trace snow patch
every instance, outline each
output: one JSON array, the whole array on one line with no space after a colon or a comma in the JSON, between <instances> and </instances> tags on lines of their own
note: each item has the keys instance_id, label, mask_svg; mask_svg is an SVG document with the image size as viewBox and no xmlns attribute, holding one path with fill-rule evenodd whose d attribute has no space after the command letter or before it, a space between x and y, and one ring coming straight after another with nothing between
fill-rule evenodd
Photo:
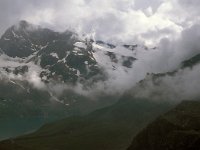
<instances>
[{"instance_id":1,"label":"snow patch","mask_svg":"<svg viewBox=\"0 0 200 150\"><path fill-rule=\"evenodd\" d=\"M56 58L59 59L59 58L57 54L58 53L50 53L51 56Z\"/></svg>"},{"instance_id":2,"label":"snow patch","mask_svg":"<svg viewBox=\"0 0 200 150\"><path fill-rule=\"evenodd\" d=\"M12 33L15 38L20 38L20 36L18 36L12 29Z\"/></svg>"},{"instance_id":3,"label":"snow patch","mask_svg":"<svg viewBox=\"0 0 200 150\"><path fill-rule=\"evenodd\" d=\"M5 37L4 36L4 40L9 41L11 39L9 39Z\"/></svg>"},{"instance_id":4,"label":"snow patch","mask_svg":"<svg viewBox=\"0 0 200 150\"><path fill-rule=\"evenodd\" d=\"M77 42L73 45L79 48L81 48L86 49L87 47L87 45L85 43L81 42Z\"/></svg>"}]
</instances>

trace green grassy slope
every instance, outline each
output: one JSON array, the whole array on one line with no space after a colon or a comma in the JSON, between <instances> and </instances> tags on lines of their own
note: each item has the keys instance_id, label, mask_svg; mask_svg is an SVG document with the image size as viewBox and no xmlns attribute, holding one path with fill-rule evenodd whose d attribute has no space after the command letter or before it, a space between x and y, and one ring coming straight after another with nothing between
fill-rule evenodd
<instances>
[{"instance_id":1,"label":"green grassy slope","mask_svg":"<svg viewBox=\"0 0 200 150\"><path fill-rule=\"evenodd\" d=\"M147 100L140 100L142 99L135 100L128 96L125 96L117 103L111 106L101 109L82 117L73 117L69 118L53 123L45 125L36 132L32 134L20 137L16 139L4 141L0 143L0 149L10 150L14 147L15 148L30 150L34 149L39 150L67 150L65 149L74 150L122 150L126 148L130 143L133 137L137 133L160 114L168 110L171 105L164 103L159 103Z\"/></svg>"},{"instance_id":2,"label":"green grassy slope","mask_svg":"<svg viewBox=\"0 0 200 150\"><path fill-rule=\"evenodd\" d=\"M196 101L184 101L174 109L170 111L164 115L155 120L154 122L149 125L141 132L135 137L131 145L128 149L129 150L184 150L199 150L200 148L200 102Z\"/></svg>"}]
</instances>

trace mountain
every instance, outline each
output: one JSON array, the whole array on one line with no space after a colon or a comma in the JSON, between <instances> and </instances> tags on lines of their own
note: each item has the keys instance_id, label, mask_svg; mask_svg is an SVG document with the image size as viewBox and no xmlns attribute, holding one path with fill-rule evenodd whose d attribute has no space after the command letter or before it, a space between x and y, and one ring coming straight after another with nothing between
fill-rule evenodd
<instances>
[{"instance_id":1,"label":"mountain","mask_svg":"<svg viewBox=\"0 0 200 150\"><path fill-rule=\"evenodd\" d=\"M77 81L78 77L85 79L100 74L100 69L97 64L92 55L90 42L86 43L82 43L85 49L75 46L75 43L80 42L76 34L70 31L67 31L63 33L54 32L52 30L33 25L25 21L21 21L18 25L15 25L9 28L1 38L0 41L0 47L3 52L7 55L11 57L16 57L23 58L25 63L31 61L39 65L43 69L40 73L41 78L46 80L51 79L61 80L65 82L69 82L73 83Z\"/></svg>"},{"instance_id":2,"label":"mountain","mask_svg":"<svg viewBox=\"0 0 200 150\"><path fill-rule=\"evenodd\" d=\"M120 150L124 150L128 146L131 141L132 137L136 134L150 122L158 116L172 107L170 104L163 102L155 102L150 100L140 99L134 99L127 95L122 98L115 104L105 108L100 109L89 114L81 117L70 117L53 123L47 124L42 127L37 131L31 134L19 137L15 139L5 140L0 143L0 149L8 150L15 149L34 150L32 149L42 150L46 149L51 150L57 149L58 150L64 150L68 149L79 150Z\"/></svg>"},{"instance_id":3,"label":"mountain","mask_svg":"<svg viewBox=\"0 0 200 150\"><path fill-rule=\"evenodd\" d=\"M189 59L182 62L182 68L190 67L191 68L196 65L200 63L200 54L198 54Z\"/></svg>"},{"instance_id":4,"label":"mountain","mask_svg":"<svg viewBox=\"0 0 200 150\"><path fill-rule=\"evenodd\" d=\"M35 130L45 123L61 119L65 117L83 115L100 108L113 104L119 99L118 95L106 94L107 93L94 94L91 96L85 95L80 92L79 93L80 87L83 92L88 92L98 82L106 82L110 75L108 74L123 70L124 72L128 72L132 67L133 63L137 60L135 57L135 52L131 46L117 46L106 42L93 40L79 35L72 31L68 30L62 33L54 31L50 29L35 25L23 20L7 29L0 39L0 118L1 124L0 133L0 139L11 137ZM11 132L4 132L6 131L13 131Z\"/></svg>"},{"instance_id":5,"label":"mountain","mask_svg":"<svg viewBox=\"0 0 200 150\"><path fill-rule=\"evenodd\" d=\"M0 121L4 122L1 127L0 132L0 139L2 138L14 136L33 130L50 121L60 119L64 117L86 114L96 109L110 105L118 100L117 96L101 94L92 98L77 92L73 90L74 86L81 84L86 89L98 81L105 81L108 75L100 64L101 60L95 58L100 58L104 56L108 57L106 66L110 65L112 72L113 70L113 65L118 64L120 65L117 67L130 68L135 59L129 56L123 56L120 54L108 51L110 50L114 50L112 45L104 42L99 43L90 39L80 38L75 32L69 31L61 33L45 28L31 24L26 21L20 21L18 24L14 25L7 29L0 39ZM117 62L112 60L112 57L124 59ZM13 126L8 126L13 119ZM4 132L13 130L13 134L6 132ZM112 53L112 56L111 56L107 53ZM14 123L18 124L16 128ZM34 124L30 119L34 120Z\"/></svg>"},{"instance_id":6,"label":"mountain","mask_svg":"<svg viewBox=\"0 0 200 150\"><path fill-rule=\"evenodd\" d=\"M9 80L3 79L0 82L0 134L0 139L2 139L22 134L31 131L29 130L34 130L42 125L51 121L63 118L71 114L77 110L73 110L69 109L69 107L63 104L52 99L50 94L46 91L40 90L34 88L28 83L24 81Z\"/></svg>"},{"instance_id":7,"label":"mountain","mask_svg":"<svg viewBox=\"0 0 200 150\"><path fill-rule=\"evenodd\" d=\"M123 51L119 52L119 48L112 44L106 43L102 41L94 41L91 39L85 38L80 36L74 32L68 30L62 33L56 32L52 30L31 24L25 21L21 21L16 25L14 25L6 30L6 32L2 36L0 40L0 49L2 52L10 57L16 57L21 58L21 62L27 63L32 62L40 67L41 67L40 75L41 79L47 82L54 80L58 82L64 82L70 84L75 84L77 81L82 83L90 81L90 85L91 84L97 81L106 79L106 73L105 73L100 59L102 55L108 57L106 64L112 66L116 68L117 64L121 66L117 67L131 68L133 63L136 59L134 57L133 48L130 46L120 46L130 53L132 55L123 55Z\"/></svg>"},{"instance_id":8,"label":"mountain","mask_svg":"<svg viewBox=\"0 0 200 150\"><path fill-rule=\"evenodd\" d=\"M181 62L175 69L167 71L168 72L157 72L159 73L152 72L146 73L146 76L138 82L130 89L129 90L132 94L133 97L141 97L145 98L146 97L150 97L151 99L162 100L170 100L174 101L175 99L179 101L183 99L197 99L199 96L198 91L194 90L193 94L189 89L188 91L188 85L191 85L190 89L199 89L196 87L200 84L196 83L198 82L198 77L200 58L200 54L197 54ZM194 82L193 84L192 84L190 76L194 76L192 78ZM183 93L188 93L184 95Z\"/></svg>"},{"instance_id":9,"label":"mountain","mask_svg":"<svg viewBox=\"0 0 200 150\"><path fill-rule=\"evenodd\" d=\"M133 52L129 49L122 46L119 49L117 46L101 41L95 41L82 37L81 37L74 32L68 30L62 33L28 23L27 21L20 21L18 24L14 25L7 29L0 39L0 75L2 84L0 86L3 91L0 96L1 110L1 115L6 114L4 117L9 114L24 116L32 113L33 109L35 114L40 114L44 111L43 109L45 106L45 113L50 113L48 111L53 103L63 108L55 108L54 112L57 111L69 114L69 109L74 111L87 113L102 105L104 106L113 102L116 97L110 98L110 95L102 94L91 101L89 97L75 91L72 89L80 86L85 92L89 88L93 88L93 85L97 82L102 82L108 80L108 72L114 72L121 68L125 73L130 69L135 60ZM16 113L13 112L12 107L20 105L21 110ZM101 97L109 97L110 102L102 101L104 102L97 102L97 99L104 99ZM125 48L126 54L122 53ZM9 87L12 92L10 95ZM106 59L101 59L106 57ZM37 95L35 93L37 90Z\"/></svg>"},{"instance_id":10,"label":"mountain","mask_svg":"<svg viewBox=\"0 0 200 150\"><path fill-rule=\"evenodd\" d=\"M182 62L176 70L163 73L150 73L134 87L127 91L125 95L108 93L116 87L106 87L105 84L110 84L110 80L117 80L116 75L122 75L132 73L134 65L140 58L140 54L157 48L150 49L144 46L137 44L114 44L103 41L95 41L87 36L79 35L72 31L58 32L29 23L25 21L21 21L17 24L7 29L0 39L0 134L0 139L11 138L0 143L0 149L22 149L31 150L35 148L38 150L70 149L77 150L91 149L118 150L126 149L135 135L158 116L172 107L173 104L165 103L174 98L178 99L176 88L169 88L181 81L170 80L170 87L164 79L170 79L184 73L184 70L192 71L187 67L192 68L200 63L199 54ZM193 138L200 135L196 132L179 132L179 128L180 124L176 124L172 127L178 128L178 134L173 136L174 140L178 136L186 133ZM187 118L190 122L190 117L185 116L181 119ZM16 138L15 137L26 133L26 135ZM32 132L40 127L36 132ZM188 141L187 136L184 140ZM102 90L102 84L104 89Z\"/></svg>"},{"instance_id":11,"label":"mountain","mask_svg":"<svg viewBox=\"0 0 200 150\"><path fill-rule=\"evenodd\" d=\"M0 79L0 138L1 139L18 136L27 132L33 131L37 129L41 126L46 123L64 118L70 116L76 116L86 114L96 109L104 107L109 105L113 103L118 99L117 96L111 96L104 94L105 95L96 96L95 100L80 94L75 93L73 90L67 90L58 98L48 91L40 89L35 88L26 81L7 79Z\"/></svg>"},{"instance_id":12,"label":"mountain","mask_svg":"<svg viewBox=\"0 0 200 150\"><path fill-rule=\"evenodd\" d=\"M200 148L200 102L198 101L183 101L183 102L173 109L167 113L161 116L150 124L135 137L131 145L127 150L162 150L199 150Z\"/></svg>"}]
</instances>

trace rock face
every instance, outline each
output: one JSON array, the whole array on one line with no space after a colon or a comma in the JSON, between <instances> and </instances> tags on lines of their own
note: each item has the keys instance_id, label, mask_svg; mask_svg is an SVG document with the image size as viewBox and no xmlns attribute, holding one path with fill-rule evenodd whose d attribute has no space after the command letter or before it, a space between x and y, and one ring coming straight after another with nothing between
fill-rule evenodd
<instances>
[{"instance_id":1,"label":"rock face","mask_svg":"<svg viewBox=\"0 0 200 150\"><path fill-rule=\"evenodd\" d=\"M11 27L7 30L0 40L0 49L7 55L11 57L18 57L26 59L27 62L33 61L34 63L38 65L45 70L41 74L41 78L45 77L46 80L51 79L58 80L64 82L75 83L78 79L81 80L88 79L98 75L102 74L101 70L94 58L92 52L92 47L90 41L81 41L76 34L70 31L65 31L67 32L61 33L55 32L51 30L32 25L25 21L21 21L19 24Z\"/></svg>"},{"instance_id":2,"label":"rock face","mask_svg":"<svg viewBox=\"0 0 200 150\"><path fill-rule=\"evenodd\" d=\"M65 149L80 150L124 150L128 145L131 142L132 136L139 132L140 130L157 116L162 113L168 110L171 106L165 103L157 103L147 100L137 99L132 99L131 97L125 96L117 103L113 105L96 111L84 116L80 117L72 117L59 121L49 124L45 125L37 131L35 133L10 140L7 140L0 143L0 149L9 150L13 148L18 149L31 150L33 149L42 150L46 149L51 150L67 150Z\"/></svg>"},{"instance_id":3,"label":"rock face","mask_svg":"<svg viewBox=\"0 0 200 150\"><path fill-rule=\"evenodd\" d=\"M40 74L41 78L47 82L51 80L73 84L77 82L83 83L90 80L90 84L100 80L105 80L106 74L102 68L101 64L102 60L98 60L96 59L107 56L111 59L107 62L106 61L106 66L110 65L116 67L132 68L132 64L137 59L133 57L133 52L137 45L131 46L121 46L132 55L128 55L130 56L123 55L123 50L121 50L122 53L118 54L116 50L116 46L112 44L106 43L102 41L95 41L88 39L81 38L74 32L68 31L61 33L53 31L52 30L31 24L25 21L20 21L18 24L13 26L6 30L6 31L0 40L0 52L5 54L11 57L19 57L23 61L27 63L29 62L33 62L42 68L43 70ZM100 50L102 55L96 54Z\"/></svg>"},{"instance_id":4,"label":"rock face","mask_svg":"<svg viewBox=\"0 0 200 150\"><path fill-rule=\"evenodd\" d=\"M181 67L183 68L190 67L191 68L200 63L200 54L198 54L189 59L184 61L185 62L183 62Z\"/></svg>"},{"instance_id":5,"label":"rock face","mask_svg":"<svg viewBox=\"0 0 200 150\"><path fill-rule=\"evenodd\" d=\"M182 150L199 150L200 148L200 102L196 101L184 101L179 105L175 108L164 115L160 117L150 124L142 131L135 137L131 145L127 150Z\"/></svg>"}]
</instances>

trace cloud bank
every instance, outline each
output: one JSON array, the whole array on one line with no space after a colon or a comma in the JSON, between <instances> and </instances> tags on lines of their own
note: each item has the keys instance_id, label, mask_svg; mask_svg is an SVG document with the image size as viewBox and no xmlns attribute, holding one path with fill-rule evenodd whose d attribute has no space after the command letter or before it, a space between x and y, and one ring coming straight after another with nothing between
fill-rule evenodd
<instances>
[{"instance_id":1,"label":"cloud bank","mask_svg":"<svg viewBox=\"0 0 200 150\"><path fill-rule=\"evenodd\" d=\"M105 89L109 92L114 91L123 92L133 86L145 77L147 73L158 73L172 71L180 67L181 62L199 53L200 53L200 9L199 0L131 0L103 0L99 1L91 0L64 0L60 1L54 0L45 0L41 1L37 0L2 0L0 3L0 22L1 20L0 35L4 32L6 28L20 20L24 19L33 23L59 31L63 31L67 29L72 29L81 34L87 34L91 35L95 38L114 43L139 43L157 47L157 49L151 50L138 49L137 57L137 61L133 64L133 68L129 72L125 72L120 69L114 72L109 72L109 81L98 83L95 89ZM185 87L184 91L188 85L190 89L198 87L188 81L192 80L188 77L195 78L191 81L198 81L198 68L194 68L197 70L192 70L192 75L188 74L188 71L183 71L176 77L164 80L163 82L165 86L169 82L172 87L176 87L177 91L181 87ZM179 81L177 86L173 85L180 78L183 78L186 82ZM181 93L179 90L175 93ZM81 89L79 85L77 89ZM193 94L192 92L187 95ZM180 74L184 75L181 77Z\"/></svg>"},{"instance_id":2,"label":"cloud bank","mask_svg":"<svg viewBox=\"0 0 200 150\"><path fill-rule=\"evenodd\" d=\"M199 9L198 0L157 0L103 0L99 1L91 0L64 0L60 1L54 0L45 0L41 1L37 0L0 0L0 17L1 25L0 32L3 33L7 27L22 19L28 20L33 23L52 28L59 31L63 31L69 28L75 29L77 32L89 34L94 34L96 39L102 39L110 41L125 42L142 41L148 44L156 45L160 39L164 37L173 38L177 38L183 29L193 25L199 21Z\"/></svg>"}]
</instances>

